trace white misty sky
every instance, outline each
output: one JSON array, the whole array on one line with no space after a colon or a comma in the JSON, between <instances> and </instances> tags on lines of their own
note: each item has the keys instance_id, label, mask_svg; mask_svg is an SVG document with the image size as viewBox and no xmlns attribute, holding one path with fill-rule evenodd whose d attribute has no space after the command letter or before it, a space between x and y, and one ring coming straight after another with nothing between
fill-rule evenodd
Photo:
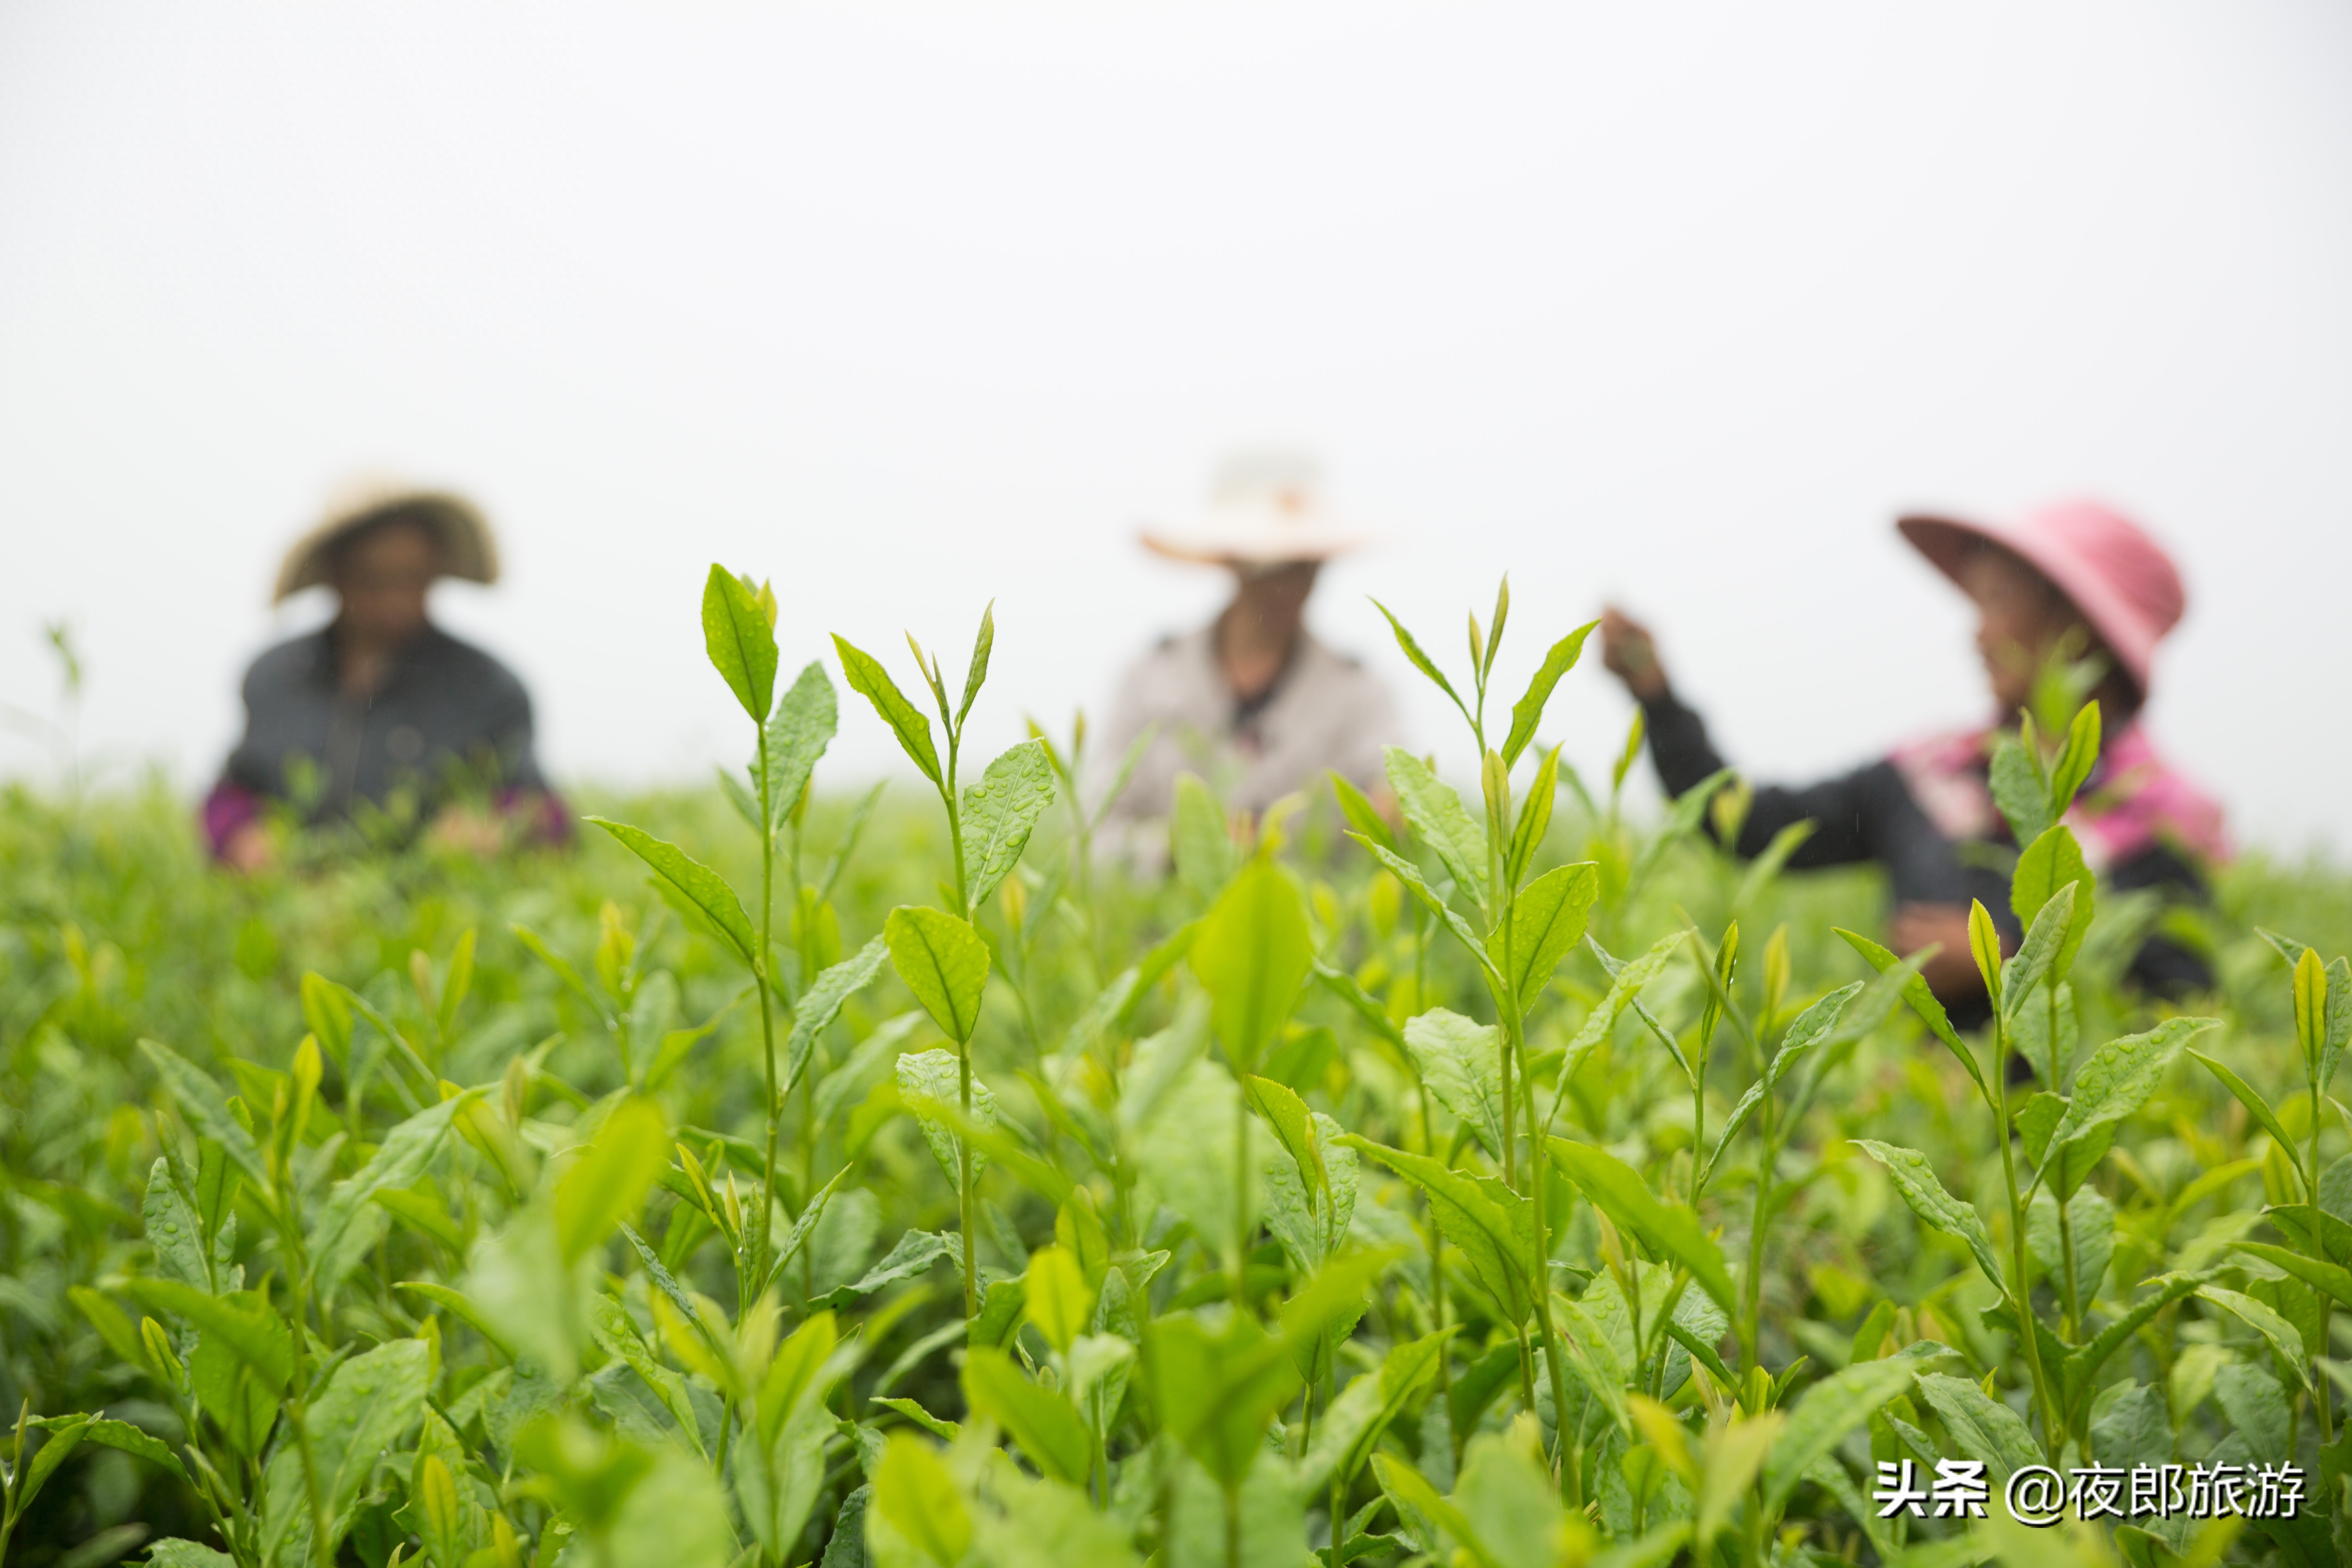
<instances>
[{"instance_id":1,"label":"white misty sky","mask_svg":"<svg viewBox=\"0 0 2352 1568\"><path fill-rule=\"evenodd\" d=\"M152 759L199 792L241 723L235 683L250 655L322 612L263 605L278 552L346 472L385 468L468 489L496 518L511 571L499 590L442 589L443 618L515 662L536 692L544 755L563 777L687 780L742 750L741 721L700 656L696 596L711 559L775 577L793 664L845 633L907 671L902 626L961 661L985 599L1001 626L985 743L1103 700L1126 657L1213 608L1218 581L1139 552L1139 519L1196 502L1221 450L1269 438L1319 450L1341 504L1382 521L1391 542L1331 573L1315 611L1324 636L1407 679L1364 595L1377 592L1459 667L1462 616L1514 574L1510 697L1545 640L1618 595L1659 627L1668 662L1734 758L1763 777L1809 777L1981 711L1965 606L1890 531L1905 505L2004 510L2062 492L2111 497L2178 548L2193 605L2161 668L2153 724L2254 843L2346 846L2345 607L2352 555L2352 11L2332 0L1927 6L1269 4L89 5L0 5L0 702L47 711L56 686L38 626L68 618L89 658L83 746L118 768ZM1570 678L1549 726L1590 775L1614 752L1628 710L1594 662ZM895 765L878 721L845 708L835 782ZM1439 702L1413 692L1414 741L1467 761ZM0 773L41 773L46 753L0 730Z\"/></svg>"}]
</instances>

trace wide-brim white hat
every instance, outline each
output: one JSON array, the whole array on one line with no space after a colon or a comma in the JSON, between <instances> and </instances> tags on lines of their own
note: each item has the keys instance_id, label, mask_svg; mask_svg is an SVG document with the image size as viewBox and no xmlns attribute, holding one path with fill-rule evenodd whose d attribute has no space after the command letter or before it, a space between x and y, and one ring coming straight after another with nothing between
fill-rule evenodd
<instances>
[{"instance_id":1,"label":"wide-brim white hat","mask_svg":"<svg viewBox=\"0 0 2352 1568\"><path fill-rule=\"evenodd\" d=\"M1146 522L1140 541L1158 554L1194 563L1262 565L1327 560L1373 542L1373 531L1335 514L1321 499L1319 468L1309 457L1284 450L1239 454L1221 466L1209 507L1181 520Z\"/></svg>"},{"instance_id":2,"label":"wide-brim white hat","mask_svg":"<svg viewBox=\"0 0 2352 1568\"><path fill-rule=\"evenodd\" d=\"M472 502L458 495L372 477L351 481L332 498L320 521L294 544L283 560L272 600L280 602L305 588L331 582L336 547L354 532L395 515L413 517L431 530L440 544L440 574L489 584L497 580L499 567L496 541L485 516Z\"/></svg>"}]
</instances>

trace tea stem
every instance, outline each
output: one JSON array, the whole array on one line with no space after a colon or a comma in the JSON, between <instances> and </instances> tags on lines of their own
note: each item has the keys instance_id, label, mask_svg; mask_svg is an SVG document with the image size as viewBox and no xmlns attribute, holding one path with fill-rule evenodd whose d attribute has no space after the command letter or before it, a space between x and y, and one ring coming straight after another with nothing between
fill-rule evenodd
<instances>
[{"instance_id":1,"label":"tea stem","mask_svg":"<svg viewBox=\"0 0 2352 1568\"><path fill-rule=\"evenodd\" d=\"M975 1191L971 1155L968 1136L960 1131L957 1139L959 1174L959 1208L963 1244L963 1280L964 1313L968 1323L978 1316L978 1299L975 1249ZM961 1106L965 1127L971 1126L972 1096L970 1045L968 1040L959 1044L958 1055Z\"/></svg>"},{"instance_id":2,"label":"tea stem","mask_svg":"<svg viewBox=\"0 0 2352 1568\"><path fill-rule=\"evenodd\" d=\"M765 1280L771 1247L779 1133L782 1112L778 1089L770 961L772 946L774 841L772 809L772 759L767 755L765 727L754 724L761 762L760 786L761 888L758 952L752 962L753 979L760 996L765 1079L766 1147L751 1280L756 1285ZM751 1304L743 1300L738 1310Z\"/></svg>"}]
</instances>

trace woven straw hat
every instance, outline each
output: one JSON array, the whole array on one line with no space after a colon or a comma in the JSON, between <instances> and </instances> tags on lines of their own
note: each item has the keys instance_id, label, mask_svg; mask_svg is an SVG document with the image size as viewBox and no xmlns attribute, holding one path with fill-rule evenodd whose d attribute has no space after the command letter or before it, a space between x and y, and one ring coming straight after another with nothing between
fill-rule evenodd
<instances>
[{"instance_id":1,"label":"woven straw hat","mask_svg":"<svg viewBox=\"0 0 2352 1568\"><path fill-rule=\"evenodd\" d=\"M467 500L452 492L425 489L373 477L351 482L336 493L321 520L289 550L279 571L272 600L280 602L305 588L331 583L336 547L356 531L394 516L412 517L432 530L440 544L440 574L488 584L498 580L499 560L494 535L483 513Z\"/></svg>"},{"instance_id":2,"label":"woven straw hat","mask_svg":"<svg viewBox=\"0 0 2352 1568\"><path fill-rule=\"evenodd\" d=\"M1147 548L1168 557L1196 563L1254 565L1323 561L1371 542L1372 534L1332 514L1322 502L1320 466L1305 454L1285 450L1262 450L1236 454L1219 466L1209 507L1181 521L1147 523L1140 537Z\"/></svg>"},{"instance_id":3,"label":"woven straw hat","mask_svg":"<svg viewBox=\"0 0 2352 1568\"><path fill-rule=\"evenodd\" d=\"M2131 519L2095 500L2061 501L2011 521L1989 521L1937 514L1911 514L1899 519L1898 527L1907 540L1954 582L1965 584L1966 561L1975 541L1989 541L2008 549L2039 571L2070 600L2116 659L2143 698L2147 695L2158 643L2183 618L2187 595L2178 568L2162 547Z\"/></svg>"}]
</instances>

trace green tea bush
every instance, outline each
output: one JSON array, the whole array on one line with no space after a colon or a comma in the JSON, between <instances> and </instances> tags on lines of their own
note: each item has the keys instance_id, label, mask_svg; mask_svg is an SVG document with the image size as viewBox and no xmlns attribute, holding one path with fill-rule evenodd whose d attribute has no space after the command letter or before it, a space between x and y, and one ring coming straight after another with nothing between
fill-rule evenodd
<instances>
[{"instance_id":1,"label":"green tea bush","mask_svg":"<svg viewBox=\"0 0 2352 1568\"><path fill-rule=\"evenodd\" d=\"M743 709L750 764L709 794L600 802L579 848L488 864L396 840L249 880L210 869L168 792L0 797L0 1391L10 1405L0 1556L92 1568L143 1549L167 1568L431 1563L433 1568L1399 1564L2352 1562L2340 1307L2352 1307L2352 1128L2328 1088L2351 1026L2352 888L2326 868L2232 868L2206 911L2098 890L2062 818L2098 743L2095 707L2050 743L2025 733L2000 768L2024 942L2006 955L1981 910L1972 931L1994 1016L1962 1034L1904 958L1874 942L1883 890L1867 873L1792 879L1717 851L1742 786L1712 779L1644 831L1619 810L1638 730L1602 791L1536 738L1585 633L1554 642L1507 711L1487 700L1509 607L1501 598L1454 679L1398 624L1400 646L1455 706L1485 763L1469 796L1392 751L1393 823L1345 783L1238 822L1195 780L1179 789L1170 880L1138 883L1097 855L1082 730L980 761L962 750L995 635L987 616L960 683L910 639L917 685L836 640L852 712L821 663L782 685L771 595L714 567L701 613L710 660ZM2137 1511L2029 1530L2004 1505L2013 1474L2181 1465L2247 1477L2241 1512ZM937 798L835 797L812 780L840 722L884 722ZM2133 947L2158 922L2211 954L2220 989L2184 1011L2120 987ZM1885 1507L1883 1493L1955 1460L1983 1464L1984 1517ZM2290 1465L2303 1474L2300 1509L2253 1506Z\"/></svg>"}]
</instances>

